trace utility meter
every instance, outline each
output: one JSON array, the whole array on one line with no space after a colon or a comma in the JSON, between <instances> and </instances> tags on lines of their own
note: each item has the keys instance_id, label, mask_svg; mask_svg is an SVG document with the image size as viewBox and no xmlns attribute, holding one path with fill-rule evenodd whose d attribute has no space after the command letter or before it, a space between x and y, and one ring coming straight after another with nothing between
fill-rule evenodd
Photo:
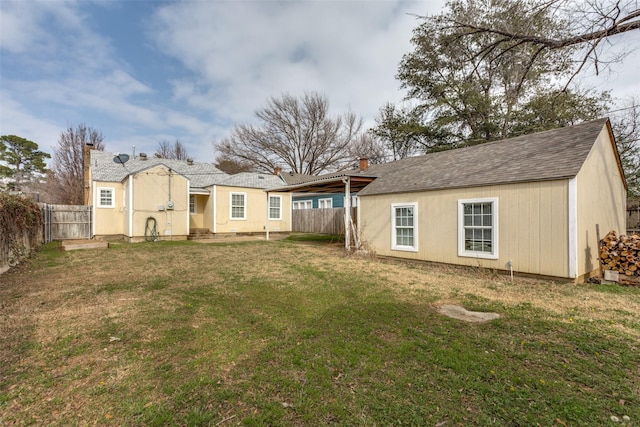
<instances>
[{"instance_id":1,"label":"utility meter","mask_svg":"<svg viewBox=\"0 0 640 427\"><path fill-rule=\"evenodd\" d=\"M174 202L170 200L166 202L166 209L168 210L172 210L174 207Z\"/></svg>"}]
</instances>

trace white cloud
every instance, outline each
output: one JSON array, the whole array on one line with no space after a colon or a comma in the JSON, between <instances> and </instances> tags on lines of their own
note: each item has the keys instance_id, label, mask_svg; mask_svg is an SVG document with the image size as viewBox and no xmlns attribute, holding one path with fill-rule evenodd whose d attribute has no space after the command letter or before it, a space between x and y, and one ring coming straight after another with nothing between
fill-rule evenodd
<instances>
[{"instance_id":1,"label":"white cloud","mask_svg":"<svg viewBox=\"0 0 640 427\"><path fill-rule=\"evenodd\" d=\"M19 102L3 91L0 91L0 96L2 107L2 134L12 134L17 135L37 143L41 151L52 154L53 148L57 143L60 130L59 124L35 116Z\"/></svg>"},{"instance_id":2,"label":"white cloud","mask_svg":"<svg viewBox=\"0 0 640 427\"><path fill-rule=\"evenodd\" d=\"M425 14L439 10L443 2L396 2L392 1L342 2L304 2L200 2L172 3L157 10L153 27L149 34L155 36L161 49L179 60L197 76L198 84L191 81L174 81L174 96L197 108L205 108L231 121L247 121L252 119L252 112L264 105L267 98L285 92L298 95L306 91L317 91L325 94L336 112L352 111L366 117L373 117L384 102L402 98L395 76L401 56L410 50L411 31L418 23L409 13Z\"/></svg>"}]
</instances>

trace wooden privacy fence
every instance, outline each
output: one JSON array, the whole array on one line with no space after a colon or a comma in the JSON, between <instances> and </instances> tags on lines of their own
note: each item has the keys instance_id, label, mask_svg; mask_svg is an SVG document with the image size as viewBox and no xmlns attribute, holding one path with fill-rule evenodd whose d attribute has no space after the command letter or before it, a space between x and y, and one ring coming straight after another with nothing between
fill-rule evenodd
<instances>
[{"instance_id":1,"label":"wooden privacy fence","mask_svg":"<svg viewBox=\"0 0 640 427\"><path fill-rule=\"evenodd\" d=\"M640 234L640 200L639 199L627 199L627 203L626 228L627 234Z\"/></svg>"},{"instance_id":2,"label":"wooden privacy fence","mask_svg":"<svg viewBox=\"0 0 640 427\"><path fill-rule=\"evenodd\" d=\"M43 218L43 241L46 243L57 240L70 239L91 239L92 222L91 213L91 206L79 205L60 205L42 204Z\"/></svg>"},{"instance_id":3,"label":"wooden privacy fence","mask_svg":"<svg viewBox=\"0 0 640 427\"><path fill-rule=\"evenodd\" d=\"M292 232L298 232L345 235L344 218L345 208L331 208L329 209L294 209L292 212ZM354 223L356 222L356 208L352 208L351 218Z\"/></svg>"}]
</instances>

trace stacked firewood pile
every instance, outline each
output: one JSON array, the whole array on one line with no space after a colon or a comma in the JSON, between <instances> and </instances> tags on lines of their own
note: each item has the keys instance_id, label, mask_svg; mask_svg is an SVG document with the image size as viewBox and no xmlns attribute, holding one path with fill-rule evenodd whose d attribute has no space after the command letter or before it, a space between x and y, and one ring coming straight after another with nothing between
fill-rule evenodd
<instances>
[{"instance_id":1,"label":"stacked firewood pile","mask_svg":"<svg viewBox=\"0 0 640 427\"><path fill-rule=\"evenodd\" d=\"M603 269L616 271L627 276L640 276L640 235L622 235L618 237L616 231L610 231L600 242L600 257Z\"/></svg>"}]
</instances>

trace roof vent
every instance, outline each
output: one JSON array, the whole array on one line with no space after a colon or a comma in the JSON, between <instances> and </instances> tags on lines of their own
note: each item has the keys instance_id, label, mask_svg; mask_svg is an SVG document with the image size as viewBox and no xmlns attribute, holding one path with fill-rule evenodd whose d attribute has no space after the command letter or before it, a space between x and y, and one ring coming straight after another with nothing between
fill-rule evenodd
<instances>
[{"instance_id":1,"label":"roof vent","mask_svg":"<svg viewBox=\"0 0 640 427\"><path fill-rule=\"evenodd\" d=\"M193 159L187 159L186 161L188 166L189 164L190 166L193 165L194 162Z\"/></svg>"},{"instance_id":2,"label":"roof vent","mask_svg":"<svg viewBox=\"0 0 640 427\"><path fill-rule=\"evenodd\" d=\"M142 153L142 151L139 155L140 160L147 160L147 155L146 153Z\"/></svg>"},{"instance_id":3,"label":"roof vent","mask_svg":"<svg viewBox=\"0 0 640 427\"><path fill-rule=\"evenodd\" d=\"M265 179L264 176L259 175L258 178L259 179Z\"/></svg>"}]
</instances>

